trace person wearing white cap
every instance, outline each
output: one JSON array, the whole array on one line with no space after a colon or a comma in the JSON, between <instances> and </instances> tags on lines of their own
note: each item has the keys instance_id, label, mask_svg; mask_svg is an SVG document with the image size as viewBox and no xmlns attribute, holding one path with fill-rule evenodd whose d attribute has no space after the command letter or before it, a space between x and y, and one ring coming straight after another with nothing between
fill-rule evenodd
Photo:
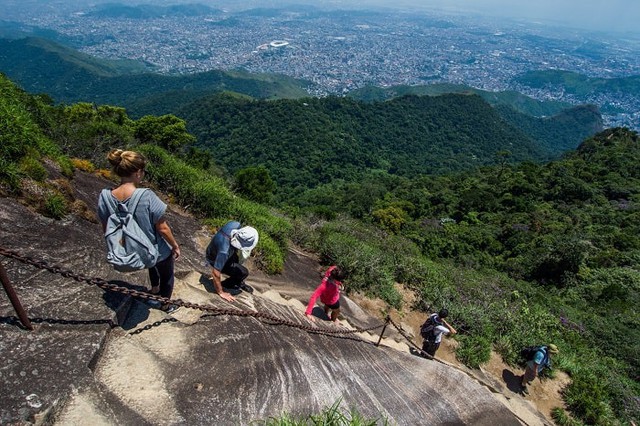
<instances>
[{"instance_id":1,"label":"person wearing white cap","mask_svg":"<svg viewBox=\"0 0 640 426\"><path fill-rule=\"evenodd\" d=\"M256 229L250 226L242 226L238 221L230 221L223 226L213 237L206 250L206 260L212 268L212 279L216 292L224 299L230 301L236 300L233 296L238 294L243 290L249 293L253 293L253 288L244 282L249 273L247 268L241 264L248 258L258 242L259 237ZM221 273L228 275L227 279L221 281Z\"/></svg>"}]
</instances>

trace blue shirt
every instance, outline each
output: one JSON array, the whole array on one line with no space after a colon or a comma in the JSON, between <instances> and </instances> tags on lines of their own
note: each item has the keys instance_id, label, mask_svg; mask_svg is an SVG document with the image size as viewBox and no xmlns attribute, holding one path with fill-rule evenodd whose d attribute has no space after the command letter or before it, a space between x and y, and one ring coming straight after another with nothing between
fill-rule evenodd
<instances>
[{"instance_id":1,"label":"blue shirt","mask_svg":"<svg viewBox=\"0 0 640 426\"><path fill-rule=\"evenodd\" d=\"M206 252L206 258L209 264L215 269L219 271L222 271L225 265L236 253L235 249L230 245L231 231L241 228L241 224L236 221L230 221L223 226L214 236L208 246Z\"/></svg>"},{"instance_id":2,"label":"blue shirt","mask_svg":"<svg viewBox=\"0 0 640 426\"><path fill-rule=\"evenodd\" d=\"M548 355L546 350L541 349L537 351L536 352L532 361L536 364L538 365L538 372L540 372L546 367L549 365L549 360Z\"/></svg>"}]
</instances>

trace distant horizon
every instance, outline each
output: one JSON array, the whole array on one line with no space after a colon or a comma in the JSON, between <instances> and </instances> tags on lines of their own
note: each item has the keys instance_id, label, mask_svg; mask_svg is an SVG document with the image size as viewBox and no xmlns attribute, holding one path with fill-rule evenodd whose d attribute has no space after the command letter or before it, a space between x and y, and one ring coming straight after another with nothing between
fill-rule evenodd
<instances>
[{"instance_id":1,"label":"distant horizon","mask_svg":"<svg viewBox=\"0 0 640 426\"><path fill-rule=\"evenodd\" d=\"M538 0L534 3L529 2L502 0L446 0L439 2L440 8L444 5L464 7L475 12L487 15L556 23L583 29L610 32L631 32L640 33L638 22L640 22L640 3L636 0L561 0ZM402 2L413 3L417 0L398 0ZM437 3L432 0L426 0L426 4Z\"/></svg>"},{"instance_id":2,"label":"distant horizon","mask_svg":"<svg viewBox=\"0 0 640 426\"><path fill-rule=\"evenodd\" d=\"M63 4L79 7L108 3L120 3L132 6L143 4L152 4L163 5L197 3L216 8L240 9L262 7L270 8L298 4L328 8L346 9L344 8L363 9L369 7L383 7L395 9L410 8L439 11L458 14L470 13L490 18L507 18L535 22L573 29L579 29L615 33L632 33L640 36L640 1L636 0L538 0L534 3L521 0L135 0L131 1L119 0L55 0L51 1L33 0L0 0L0 6L9 7L24 7L53 8Z\"/></svg>"},{"instance_id":3,"label":"distant horizon","mask_svg":"<svg viewBox=\"0 0 640 426\"><path fill-rule=\"evenodd\" d=\"M556 25L579 29L609 32L630 32L640 35L640 0L538 0L534 3L517 0L325 0L241 0L227 3L223 0L202 0L199 2L218 7L237 7L243 3L252 7L274 7L295 4L317 5L326 7L347 8L352 7L362 9L368 5L398 9L407 7L436 10L453 13L472 13L489 17L502 17ZM186 2L194 3L199 1L187 0L162 0L163 4ZM139 3L159 3L152 0L143 0Z\"/></svg>"}]
</instances>

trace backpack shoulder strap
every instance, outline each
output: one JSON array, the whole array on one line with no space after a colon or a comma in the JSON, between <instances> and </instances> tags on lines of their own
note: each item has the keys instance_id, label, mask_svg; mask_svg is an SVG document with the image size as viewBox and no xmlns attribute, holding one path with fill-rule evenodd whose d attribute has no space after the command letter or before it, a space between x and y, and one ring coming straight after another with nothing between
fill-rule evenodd
<instances>
[{"instance_id":1,"label":"backpack shoulder strap","mask_svg":"<svg viewBox=\"0 0 640 426\"><path fill-rule=\"evenodd\" d=\"M550 359L549 355L548 348L547 346L540 346L539 349L540 350L542 351L544 355L542 363L545 365L548 365Z\"/></svg>"},{"instance_id":2,"label":"backpack shoulder strap","mask_svg":"<svg viewBox=\"0 0 640 426\"><path fill-rule=\"evenodd\" d=\"M108 209L110 214L113 214L117 209L117 205L111 193L111 190L107 188L104 188L101 193L101 197L105 203Z\"/></svg>"},{"instance_id":3,"label":"backpack shoulder strap","mask_svg":"<svg viewBox=\"0 0 640 426\"><path fill-rule=\"evenodd\" d=\"M148 189L149 188L136 188L130 199L128 208L129 212L133 215L143 195Z\"/></svg>"}]
</instances>

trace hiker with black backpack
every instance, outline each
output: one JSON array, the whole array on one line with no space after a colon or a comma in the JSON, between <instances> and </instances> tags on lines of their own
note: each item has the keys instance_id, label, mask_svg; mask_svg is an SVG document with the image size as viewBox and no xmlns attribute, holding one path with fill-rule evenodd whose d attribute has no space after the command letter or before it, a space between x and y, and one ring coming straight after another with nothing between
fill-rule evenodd
<instances>
[{"instance_id":1,"label":"hiker with black backpack","mask_svg":"<svg viewBox=\"0 0 640 426\"><path fill-rule=\"evenodd\" d=\"M521 393L524 395L529 395L528 386L545 368L550 369L551 367L551 354L557 354L559 351L556 345L552 344L547 345L525 347L521 352L521 356L526 360L526 367L521 382Z\"/></svg>"},{"instance_id":2,"label":"hiker with black backpack","mask_svg":"<svg viewBox=\"0 0 640 426\"><path fill-rule=\"evenodd\" d=\"M121 179L120 185L113 189L105 189L101 192L98 202L98 215L102 224L108 249L107 260L118 271L125 272L148 269L151 286L150 293L159 295L166 298L171 298L174 285L174 260L180 256L180 248L165 218L166 205L152 190L145 188L137 188L144 176L146 164L146 158L138 152L115 149L110 152L107 158L114 171ZM149 305L167 312L175 310L177 306L167 303L163 304L154 300L148 300Z\"/></svg>"},{"instance_id":3,"label":"hiker with black backpack","mask_svg":"<svg viewBox=\"0 0 640 426\"><path fill-rule=\"evenodd\" d=\"M448 315L448 310L444 308L437 313L432 313L421 327L421 335L424 339L423 343L422 350L432 357L435 357L435 354L439 347L443 336L451 334L452 335L457 334L457 331L445 319Z\"/></svg>"}]
</instances>

